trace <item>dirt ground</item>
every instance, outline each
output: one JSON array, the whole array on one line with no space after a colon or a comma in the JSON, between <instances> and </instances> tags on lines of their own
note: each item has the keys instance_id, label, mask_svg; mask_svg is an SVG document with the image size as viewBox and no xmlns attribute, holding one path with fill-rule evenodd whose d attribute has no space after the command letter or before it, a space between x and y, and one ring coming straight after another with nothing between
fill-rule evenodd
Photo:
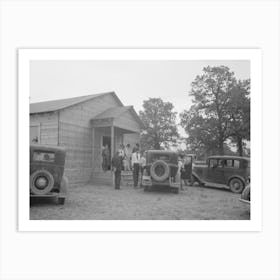
<instances>
[{"instance_id":1,"label":"dirt ground","mask_svg":"<svg viewBox=\"0 0 280 280\"><path fill-rule=\"evenodd\" d=\"M30 219L41 220L49 219L50 220L153 220L155 219L162 220L245 220L250 219L250 215L249 206L239 201L240 195L229 192L231 191L196 186L188 187L183 191L178 194L162 192L144 192L143 188L124 187L120 190L116 190L108 186L96 186L88 185L69 189L68 196L64 205L56 205L56 201L52 199L32 199L30 211Z\"/></svg>"}]
</instances>

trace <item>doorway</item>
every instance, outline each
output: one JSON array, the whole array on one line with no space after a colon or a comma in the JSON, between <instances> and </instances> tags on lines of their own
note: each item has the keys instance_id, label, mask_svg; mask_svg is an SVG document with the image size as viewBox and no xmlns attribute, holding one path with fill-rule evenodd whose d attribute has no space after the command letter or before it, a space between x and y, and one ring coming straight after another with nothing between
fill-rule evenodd
<instances>
[{"instance_id":1,"label":"doorway","mask_svg":"<svg viewBox=\"0 0 280 280\"><path fill-rule=\"evenodd\" d=\"M102 166L103 170L106 169L106 170L110 170L111 168L111 136L102 136ZM109 159L106 160L106 164L104 161L103 154L103 150L105 146L108 146L109 152ZM106 166L103 165L105 164Z\"/></svg>"}]
</instances>

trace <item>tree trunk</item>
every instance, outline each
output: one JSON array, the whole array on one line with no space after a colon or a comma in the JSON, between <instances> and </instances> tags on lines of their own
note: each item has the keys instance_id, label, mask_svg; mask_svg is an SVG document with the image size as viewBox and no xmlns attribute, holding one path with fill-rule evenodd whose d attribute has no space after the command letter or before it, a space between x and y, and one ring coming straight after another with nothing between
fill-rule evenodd
<instances>
[{"instance_id":1,"label":"tree trunk","mask_svg":"<svg viewBox=\"0 0 280 280\"><path fill-rule=\"evenodd\" d=\"M224 155L224 142L221 138L219 141L219 148L218 146L219 150L219 155Z\"/></svg>"},{"instance_id":2,"label":"tree trunk","mask_svg":"<svg viewBox=\"0 0 280 280\"><path fill-rule=\"evenodd\" d=\"M243 141L242 137L237 137L237 143L239 156L243 156L243 142L242 139Z\"/></svg>"}]
</instances>

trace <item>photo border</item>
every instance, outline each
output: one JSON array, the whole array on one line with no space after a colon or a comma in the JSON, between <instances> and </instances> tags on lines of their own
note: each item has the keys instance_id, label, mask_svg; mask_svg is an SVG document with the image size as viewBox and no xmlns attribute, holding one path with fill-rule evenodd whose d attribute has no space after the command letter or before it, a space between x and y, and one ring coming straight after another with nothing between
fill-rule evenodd
<instances>
[{"instance_id":1,"label":"photo border","mask_svg":"<svg viewBox=\"0 0 280 280\"><path fill-rule=\"evenodd\" d=\"M100 49L18 49L18 97L19 101L18 122L18 169L19 173L18 180L18 231L80 231L148 231L262 231L262 163L262 119L262 53L260 49L197 49L175 48L170 49L158 48L141 49L135 48L124 49L124 48L104 48ZM254 187L251 190L251 220L132 220L29 220L30 207L29 200L29 183L25 184L20 182L29 182L29 145L29 107L30 85L30 61L34 60L250 60L251 86L251 140L251 183Z\"/></svg>"}]
</instances>

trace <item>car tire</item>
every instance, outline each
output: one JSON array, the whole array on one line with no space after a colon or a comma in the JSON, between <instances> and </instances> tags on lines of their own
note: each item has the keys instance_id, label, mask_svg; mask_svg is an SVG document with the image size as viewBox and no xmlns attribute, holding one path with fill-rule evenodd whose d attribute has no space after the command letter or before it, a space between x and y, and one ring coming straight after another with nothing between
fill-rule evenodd
<instances>
[{"instance_id":1,"label":"car tire","mask_svg":"<svg viewBox=\"0 0 280 280\"><path fill-rule=\"evenodd\" d=\"M229 185L231 192L236 193L242 193L242 192L244 188L244 184L241 179L237 178L234 178L230 180Z\"/></svg>"},{"instance_id":2,"label":"car tire","mask_svg":"<svg viewBox=\"0 0 280 280\"><path fill-rule=\"evenodd\" d=\"M54 184L54 180L53 176L49 171L45 170L41 169L43 170L38 170L31 174L30 181L30 190L32 194L39 195L45 195L50 192L53 188ZM39 187L39 182L37 181L41 179L47 185L45 186Z\"/></svg>"},{"instance_id":3,"label":"car tire","mask_svg":"<svg viewBox=\"0 0 280 280\"><path fill-rule=\"evenodd\" d=\"M156 161L151 165L150 172L151 177L156 181L161 182L166 180L169 176L170 172L168 164L164 161L163 160L159 160L157 161ZM162 175L158 175L156 171L156 170L160 165L164 170L163 174Z\"/></svg>"}]
</instances>

